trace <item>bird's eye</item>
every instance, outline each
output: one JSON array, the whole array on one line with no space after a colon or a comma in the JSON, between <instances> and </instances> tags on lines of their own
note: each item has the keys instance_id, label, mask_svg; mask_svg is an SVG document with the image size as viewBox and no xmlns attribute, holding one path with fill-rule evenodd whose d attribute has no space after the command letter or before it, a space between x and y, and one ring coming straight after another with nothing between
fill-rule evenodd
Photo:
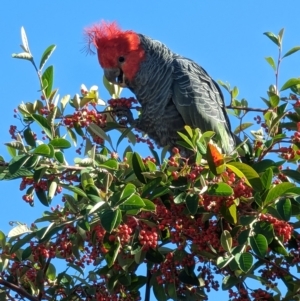
<instances>
[{"instance_id":1,"label":"bird's eye","mask_svg":"<svg viewBox=\"0 0 300 301\"><path fill-rule=\"evenodd\" d=\"M118 59L119 62L122 63L126 60L125 59L123 56L120 56Z\"/></svg>"}]
</instances>

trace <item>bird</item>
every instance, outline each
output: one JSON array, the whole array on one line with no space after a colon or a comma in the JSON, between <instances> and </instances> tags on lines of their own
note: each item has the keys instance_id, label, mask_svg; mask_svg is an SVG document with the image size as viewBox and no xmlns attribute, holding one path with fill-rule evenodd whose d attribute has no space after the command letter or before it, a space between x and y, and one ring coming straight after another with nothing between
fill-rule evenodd
<instances>
[{"instance_id":1,"label":"bird","mask_svg":"<svg viewBox=\"0 0 300 301\"><path fill-rule=\"evenodd\" d=\"M215 131L214 139L219 142L224 153L229 154L233 152L236 144L227 113L222 92L218 85L201 66L191 59L185 57L175 53L164 44L145 35L131 30L124 30L115 22L101 21L85 28L84 33L88 51L97 53L99 64L103 69L105 78L110 82L130 89L140 104L143 112L134 123L135 128L145 133L160 147L169 147L170 150L178 145L179 136L177 132L183 132L186 125L192 128L199 128L202 132Z\"/></svg>"}]
</instances>

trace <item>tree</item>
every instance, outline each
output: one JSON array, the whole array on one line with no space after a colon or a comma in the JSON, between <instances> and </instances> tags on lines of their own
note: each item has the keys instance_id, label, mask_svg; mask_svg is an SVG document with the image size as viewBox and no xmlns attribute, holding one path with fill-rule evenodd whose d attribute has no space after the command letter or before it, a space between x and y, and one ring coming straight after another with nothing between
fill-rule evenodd
<instances>
[{"instance_id":1,"label":"tree","mask_svg":"<svg viewBox=\"0 0 300 301\"><path fill-rule=\"evenodd\" d=\"M139 111L135 98L120 98L120 88L103 80L112 98L106 104L98 96L98 88L94 86L88 90L83 84L80 95L59 97L53 86L53 66L44 67L55 48L53 44L44 51L38 67L30 51L25 31L22 27L21 32L23 52L12 56L31 62L39 77L42 95L40 100L19 104L16 115L22 125L9 127L13 141L6 144L12 158L9 162L0 157L0 179L20 182L20 189L25 191L23 200L31 206L38 201L48 208L53 198L60 197L63 204L45 212L29 227L20 222L6 235L0 231L0 300L24 299L33 300L141 300L140 288L146 286L144 300L150 300L151 287L157 300L207 300L211 289L228 291L230 300L298 300L300 280L296 272L299 268L300 256L300 237L297 230L300 226L300 189L297 185L300 181L300 174L297 164L300 157L300 78L290 78L279 90L278 83L279 68L283 59L298 51L300 47L294 47L284 55L281 54L283 30L277 35L269 32L265 33L279 49L278 63L271 57L265 58L275 72L275 85L270 86L262 108L249 108L246 100L237 100L238 88L219 82L230 93L231 102L227 109L241 121L234 134L245 134L245 144L251 145L251 158L244 158L242 164L237 153L225 157L211 141L214 132L201 133L188 127L178 143L195 154L193 161L180 156L178 149L174 148L170 157L164 149L160 154L154 150L152 142L124 124L124 120L118 120L116 107L125 107ZM258 131L245 132L254 124L244 121L249 112L257 112L256 121L262 128ZM132 149L136 142L145 142L149 147L149 156L144 158ZM121 159L117 152L118 146L125 139L130 139ZM68 158L74 156L72 146L82 139L72 166ZM117 141L113 140L108 132L115 129L119 134ZM286 293L279 291L278 280L288 289ZM145 264L145 275L141 275L136 269ZM58 272L58 259L65 263ZM243 144L236 150L243 156ZM257 285L249 284L248 279L256 280ZM221 283L214 277L221 274ZM42 129L43 137L37 134ZM40 222L48 225L39 227ZM99 112L99 105L105 108Z\"/></svg>"}]
</instances>

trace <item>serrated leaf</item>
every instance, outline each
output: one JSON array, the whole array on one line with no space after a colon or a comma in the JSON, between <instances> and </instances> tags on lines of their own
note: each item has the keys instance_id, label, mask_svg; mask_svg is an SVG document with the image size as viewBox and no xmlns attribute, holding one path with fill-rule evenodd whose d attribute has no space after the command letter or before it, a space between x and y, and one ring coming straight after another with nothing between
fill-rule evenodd
<instances>
[{"instance_id":1,"label":"serrated leaf","mask_svg":"<svg viewBox=\"0 0 300 301\"><path fill-rule=\"evenodd\" d=\"M256 234L258 235L252 236L250 238L250 245L252 249L259 257L263 258L266 256L268 249L268 244L267 240L265 236L261 234Z\"/></svg>"},{"instance_id":2,"label":"serrated leaf","mask_svg":"<svg viewBox=\"0 0 300 301\"><path fill-rule=\"evenodd\" d=\"M56 47L56 45L50 45L44 52L41 59L39 67L40 72L44 66L49 58L52 54L54 51Z\"/></svg>"},{"instance_id":3,"label":"serrated leaf","mask_svg":"<svg viewBox=\"0 0 300 301\"><path fill-rule=\"evenodd\" d=\"M221 235L221 244L225 251L229 252L230 254L232 247L232 238L230 232L228 230L224 230Z\"/></svg>"},{"instance_id":4,"label":"serrated leaf","mask_svg":"<svg viewBox=\"0 0 300 301\"><path fill-rule=\"evenodd\" d=\"M43 130L50 139L54 138L53 137L51 128L47 120L47 119L42 116L38 114L31 114L31 117L41 126Z\"/></svg>"},{"instance_id":5,"label":"serrated leaf","mask_svg":"<svg viewBox=\"0 0 300 301\"><path fill-rule=\"evenodd\" d=\"M300 84L300 78L292 78L287 81L285 83L281 88L280 91L283 91L299 84Z\"/></svg>"},{"instance_id":6,"label":"serrated leaf","mask_svg":"<svg viewBox=\"0 0 300 301\"><path fill-rule=\"evenodd\" d=\"M284 58L300 50L300 46L296 46L294 47L288 51L288 52L284 54L282 58Z\"/></svg>"},{"instance_id":7,"label":"serrated leaf","mask_svg":"<svg viewBox=\"0 0 300 301\"><path fill-rule=\"evenodd\" d=\"M275 72L276 70L276 64L273 58L271 57L265 57L266 60L273 69Z\"/></svg>"}]
</instances>

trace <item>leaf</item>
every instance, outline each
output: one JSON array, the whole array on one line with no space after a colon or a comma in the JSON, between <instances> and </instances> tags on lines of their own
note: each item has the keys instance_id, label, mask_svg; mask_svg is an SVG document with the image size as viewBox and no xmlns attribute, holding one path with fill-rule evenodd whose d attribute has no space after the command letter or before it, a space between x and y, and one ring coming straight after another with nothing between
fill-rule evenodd
<instances>
[{"instance_id":1,"label":"leaf","mask_svg":"<svg viewBox=\"0 0 300 301\"><path fill-rule=\"evenodd\" d=\"M30 128L31 127L27 127L24 131L23 133L24 137L25 140L28 145L32 147L36 147L36 141L32 132Z\"/></svg>"},{"instance_id":2,"label":"leaf","mask_svg":"<svg viewBox=\"0 0 300 301\"><path fill-rule=\"evenodd\" d=\"M264 35L265 35L271 40L278 46L280 46L280 43L278 38L274 33L270 32L265 32Z\"/></svg>"},{"instance_id":3,"label":"leaf","mask_svg":"<svg viewBox=\"0 0 300 301\"><path fill-rule=\"evenodd\" d=\"M221 244L225 251L229 252L230 254L232 247L232 238L230 232L228 230L224 230L221 235Z\"/></svg>"},{"instance_id":4,"label":"leaf","mask_svg":"<svg viewBox=\"0 0 300 301\"><path fill-rule=\"evenodd\" d=\"M296 46L291 49L286 53L284 54L282 58L284 58L300 50L300 46Z\"/></svg>"},{"instance_id":5,"label":"leaf","mask_svg":"<svg viewBox=\"0 0 300 301\"><path fill-rule=\"evenodd\" d=\"M77 187L70 185L65 184L61 184L62 187L75 193L80 196L85 197L87 197L86 193L81 189L78 187Z\"/></svg>"},{"instance_id":6,"label":"leaf","mask_svg":"<svg viewBox=\"0 0 300 301\"><path fill-rule=\"evenodd\" d=\"M250 238L250 245L252 249L259 257L263 258L266 256L268 249L268 244L267 240L265 236L261 234L256 234L258 235L252 236Z\"/></svg>"},{"instance_id":7,"label":"leaf","mask_svg":"<svg viewBox=\"0 0 300 301\"><path fill-rule=\"evenodd\" d=\"M208 143L207 146L207 160L210 170L216 175L218 175L225 171L224 157L219 151L217 147L211 143Z\"/></svg>"},{"instance_id":8,"label":"leaf","mask_svg":"<svg viewBox=\"0 0 300 301\"><path fill-rule=\"evenodd\" d=\"M22 25L21 30L21 34L22 46L24 47L22 47L27 53L31 53L30 52L27 36L24 28Z\"/></svg>"},{"instance_id":9,"label":"leaf","mask_svg":"<svg viewBox=\"0 0 300 301\"><path fill-rule=\"evenodd\" d=\"M195 149L195 147L192 142L187 136L180 132L177 132L180 137L187 143L187 148L193 150Z\"/></svg>"},{"instance_id":10,"label":"leaf","mask_svg":"<svg viewBox=\"0 0 300 301\"><path fill-rule=\"evenodd\" d=\"M31 54L26 52L21 52L23 53L16 53L18 54L14 53L13 52L12 57L15 58L28 60L32 60L33 58Z\"/></svg>"},{"instance_id":11,"label":"leaf","mask_svg":"<svg viewBox=\"0 0 300 301\"><path fill-rule=\"evenodd\" d=\"M240 125L237 127L236 128L233 133L236 134L237 134L246 129L252 126L254 124L250 122L245 122L247 123L244 123Z\"/></svg>"},{"instance_id":12,"label":"leaf","mask_svg":"<svg viewBox=\"0 0 300 301\"><path fill-rule=\"evenodd\" d=\"M45 206L47 207L49 206L49 202L45 192L44 190L39 189L35 191L36 195L41 203Z\"/></svg>"},{"instance_id":13,"label":"leaf","mask_svg":"<svg viewBox=\"0 0 300 301\"><path fill-rule=\"evenodd\" d=\"M250 183L249 187L253 187L256 191L260 191L264 188L263 187L261 180L258 174L253 168L246 164L238 162L231 162L225 165L227 167L233 171L237 176L241 178L245 178L247 184Z\"/></svg>"},{"instance_id":14,"label":"leaf","mask_svg":"<svg viewBox=\"0 0 300 301\"><path fill-rule=\"evenodd\" d=\"M51 153L52 153L50 148L49 146L45 144L42 144L38 146L33 150L33 154L39 155L52 158Z\"/></svg>"},{"instance_id":15,"label":"leaf","mask_svg":"<svg viewBox=\"0 0 300 301\"><path fill-rule=\"evenodd\" d=\"M11 160L9 164L8 169L11 175L12 174L13 174L19 170L30 158L30 156L28 155L19 155L21 156L16 156Z\"/></svg>"},{"instance_id":16,"label":"leaf","mask_svg":"<svg viewBox=\"0 0 300 301\"><path fill-rule=\"evenodd\" d=\"M56 176L51 182L49 186L48 193L48 202L50 202L52 200L56 193L59 182L59 180Z\"/></svg>"},{"instance_id":17,"label":"leaf","mask_svg":"<svg viewBox=\"0 0 300 301\"><path fill-rule=\"evenodd\" d=\"M21 249L23 245L24 245L30 241L30 240L36 236L36 234L37 233L33 232L29 234L19 240L12 246L10 250L10 254L12 254Z\"/></svg>"},{"instance_id":18,"label":"leaf","mask_svg":"<svg viewBox=\"0 0 300 301\"><path fill-rule=\"evenodd\" d=\"M98 214L101 222L101 224L106 231L110 233L111 233L113 229L117 228L121 222L122 215L121 210L119 210L105 209Z\"/></svg>"},{"instance_id":19,"label":"leaf","mask_svg":"<svg viewBox=\"0 0 300 301\"><path fill-rule=\"evenodd\" d=\"M261 177L261 179L262 183L265 188L265 189L269 189L272 183L273 177L273 172L271 168L270 168L266 169L266 170Z\"/></svg>"},{"instance_id":20,"label":"leaf","mask_svg":"<svg viewBox=\"0 0 300 301\"><path fill-rule=\"evenodd\" d=\"M113 266L120 251L121 245L119 240L118 239L110 249L110 250L106 255L105 253L105 258L109 268Z\"/></svg>"},{"instance_id":21,"label":"leaf","mask_svg":"<svg viewBox=\"0 0 300 301\"><path fill-rule=\"evenodd\" d=\"M253 262L253 256L249 253L240 253L235 255L235 258L241 270L246 273L251 269Z\"/></svg>"},{"instance_id":22,"label":"leaf","mask_svg":"<svg viewBox=\"0 0 300 301\"><path fill-rule=\"evenodd\" d=\"M39 70L41 71L44 66L49 58L52 54L56 48L56 45L50 45L44 52L42 55L41 62L40 60Z\"/></svg>"},{"instance_id":23,"label":"leaf","mask_svg":"<svg viewBox=\"0 0 300 301\"><path fill-rule=\"evenodd\" d=\"M133 170L138 180L143 183L146 184L146 180L143 175L142 173L147 171L145 165L142 160L139 154L135 152L132 155L132 164Z\"/></svg>"},{"instance_id":24,"label":"leaf","mask_svg":"<svg viewBox=\"0 0 300 301\"><path fill-rule=\"evenodd\" d=\"M126 201L122 203L119 207L122 211L127 211L135 209L140 209L146 206L142 198L139 196L135 194L133 195L131 195Z\"/></svg>"},{"instance_id":25,"label":"leaf","mask_svg":"<svg viewBox=\"0 0 300 301\"><path fill-rule=\"evenodd\" d=\"M276 65L274 59L271 57L265 57L266 60L273 69L275 72L276 70Z\"/></svg>"},{"instance_id":26,"label":"leaf","mask_svg":"<svg viewBox=\"0 0 300 301\"><path fill-rule=\"evenodd\" d=\"M290 220L292 211L290 210L292 209L291 200L287 198L288 199L282 199L276 204L276 208L278 212L283 220L288 221Z\"/></svg>"},{"instance_id":27,"label":"leaf","mask_svg":"<svg viewBox=\"0 0 300 301\"><path fill-rule=\"evenodd\" d=\"M300 183L300 172L296 170L289 169L285 169L285 170L280 171L285 175L293 180L298 183Z\"/></svg>"},{"instance_id":28,"label":"leaf","mask_svg":"<svg viewBox=\"0 0 300 301\"><path fill-rule=\"evenodd\" d=\"M291 188L295 187L295 185L291 183L287 182L282 182L284 183L277 184L276 186L269 190L269 191L264 201L264 204L265 206L273 202L279 198L280 197L284 196L285 193Z\"/></svg>"},{"instance_id":29,"label":"leaf","mask_svg":"<svg viewBox=\"0 0 300 301\"><path fill-rule=\"evenodd\" d=\"M18 225L9 231L7 235L8 238L14 237L18 237L26 233L31 233L32 231L27 227L28 226L24 224L20 224Z\"/></svg>"},{"instance_id":30,"label":"leaf","mask_svg":"<svg viewBox=\"0 0 300 301\"><path fill-rule=\"evenodd\" d=\"M241 280L233 275L228 275L224 277L222 281L222 290L228 290L238 283L241 282L239 281Z\"/></svg>"},{"instance_id":31,"label":"leaf","mask_svg":"<svg viewBox=\"0 0 300 301\"><path fill-rule=\"evenodd\" d=\"M185 201L187 208L189 211L191 215L195 215L197 213L199 202L199 196L196 194L188 194L185 199Z\"/></svg>"},{"instance_id":32,"label":"leaf","mask_svg":"<svg viewBox=\"0 0 300 301\"><path fill-rule=\"evenodd\" d=\"M280 91L283 91L299 84L300 84L300 78L292 78L287 81L285 83L281 88Z\"/></svg>"},{"instance_id":33,"label":"leaf","mask_svg":"<svg viewBox=\"0 0 300 301\"><path fill-rule=\"evenodd\" d=\"M31 117L41 126L43 130L50 139L52 139L53 138L52 133L51 127L50 126L47 120L47 119L42 116L38 114L31 114Z\"/></svg>"},{"instance_id":34,"label":"leaf","mask_svg":"<svg viewBox=\"0 0 300 301\"><path fill-rule=\"evenodd\" d=\"M108 142L111 142L111 140L104 131L104 130L97 125L93 123L92 123L88 126L88 130L89 129L96 135L104 140Z\"/></svg>"},{"instance_id":35,"label":"leaf","mask_svg":"<svg viewBox=\"0 0 300 301\"><path fill-rule=\"evenodd\" d=\"M51 94L52 89L53 85L53 84L54 66L49 66L44 72L42 75L42 79L43 83L46 82L47 82L47 86L45 88L44 84L42 88L43 89L45 94L48 99Z\"/></svg>"},{"instance_id":36,"label":"leaf","mask_svg":"<svg viewBox=\"0 0 300 301\"><path fill-rule=\"evenodd\" d=\"M210 186L209 187L206 193L207 195L216 196L229 196L233 195L233 190L228 184L224 183L220 182L222 183L217 183Z\"/></svg>"},{"instance_id":37,"label":"leaf","mask_svg":"<svg viewBox=\"0 0 300 301\"><path fill-rule=\"evenodd\" d=\"M71 145L69 141L65 139L61 138L55 138L48 143L54 147L54 149L66 149L71 147Z\"/></svg>"},{"instance_id":38,"label":"leaf","mask_svg":"<svg viewBox=\"0 0 300 301\"><path fill-rule=\"evenodd\" d=\"M72 130L68 128L67 127L67 131L72 141L74 146L76 147L77 145L77 137L73 130Z\"/></svg>"}]
</instances>

